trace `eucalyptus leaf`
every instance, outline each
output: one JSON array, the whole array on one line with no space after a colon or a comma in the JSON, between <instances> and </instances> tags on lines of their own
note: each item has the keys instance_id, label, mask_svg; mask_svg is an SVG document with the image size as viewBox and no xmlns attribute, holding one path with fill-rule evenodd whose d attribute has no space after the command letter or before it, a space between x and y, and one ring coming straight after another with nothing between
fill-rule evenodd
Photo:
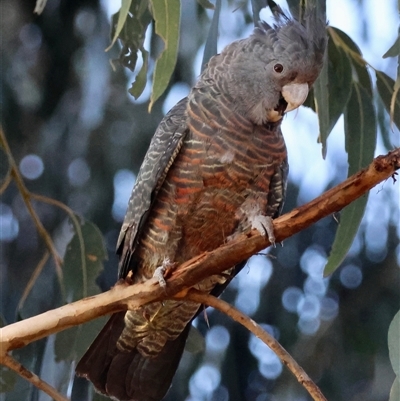
<instances>
[{"instance_id":1,"label":"eucalyptus leaf","mask_svg":"<svg viewBox=\"0 0 400 401\"><path fill-rule=\"evenodd\" d=\"M139 50L143 49L144 42L147 28L152 19L149 10L149 5L148 0L131 0L129 11L124 21L124 24L121 31L117 34L118 23L120 19L121 10L112 16L111 31L111 37L115 38L116 34L122 45L122 48L120 52L119 61L122 65L133 71L135 70L136 64L138 58L137 54Z\"/></svg>"},{"instance_id":2,"label":"eucalyptus leaf","mask_svg":"<svg viewBox=\"0 0 400 401\"><path fill-rule=\"evenodd\" d=\"M370 163L373 158L376 141L376 115L373 100L366 89L354 82L352 89L351 95L345 111L345 132L346 148L349 163L348 176L352 175ZM364 195L348 206L342 211L339 225L328 261L324 271L324 275L328 275L332 273L337 269L344 259L352 243L357 232L363 216L368 197Z\"/></svg>"},{"instance_id":3,"label":"eucalyptus leaf","mask_svg":"<svg viewBox=\"0 0 400 401\"><path fill-rule=\"evenodd\" d=\"M371 77L367 67L367 64L363 57L360 49L354 41L345 33L339 29L330 27L329 32L332 39L334 39L337 46L342 48L346 53L351 61L353 76L353 80L358 83L366 89L371 97L373 96L373 87Z\"/></svg>"},{"instance_id":4,"label":"eucalyptus leaf","mask_svg":"<svg viewBox=\"0 0 400 401\"><path fill-rule=\"evenodd\" d=\"M100 290L96 284L96 279L103 268L103 261L107 255L103 237L99 229L93 223L76 217L80 224L78 228L75 227L75 233L67 247L66 253L64 259L64 286L68 302L73 302L82 298L98 294ZM76 326L57 334L55 344L55 350L56 360L73 360L77 358L80 348L86 349L90 342L94 338L93 332L98 332L100 323L96 320L83 326ZM81 331L86 336L80 336Z\"/></svg>"},{"instance_id":5,"label":"eucalyptus leaf","mask_svg":"<svg viewBox=\"0 0 400 401\"><path fill-rule=\"evenodd\" d=\"M192 326L191 326L185 347L185 350L193 354L201 352L204 352L205 348L205 339L204 337L196 327Z\"/></svg>"},{"instance_id":6,"label":"eucalyptus leaf","mask_svg":"<svg viewBox=\"0 0 400 401\"><path fill-rule=\"evenodd\" d=\"M313 87L314 95L314 105L318 116L319 128L319 136L318 141L322 143L322 155L324 159L327 153L326 142L328 136L330 131L329 128L330 124L329 109L329 93L328 89L329 83L329 78L328 65L326 61Z\"/></svg>"},{"instance_id":7,"label":"eucalyptus leaf","mask_svg":"<svg viewBox=\"0 0 400 401\"><path fill-rule=\"evenodd\" d=\"M18 375L4 366L0 365L0 393L8 392L12 391L14 387L18 377Z\"/></svg>"},{"instance_id":8,"label":"eucalyptus leaf","mask_svg":"<svg viewBox=\"0 0 400 401\"><path fill-rule=\"evenodd\" d=\"M400 36L398 36L395 41L394 43L382 57L385 58L391 57L395 57L400 55Z\"/></svg>"},{"instance_id":9,"label":"eucalyptus leaf","mask_svg":"<svg viewBox=\"0 0 400 401\"><path fill-rule=\"evenodd\" d=\"M328 57L317 81L314 86L315 102L317 107L320 131L319 140L322 144L322 154L325 159L327 150L327 139L339 118L342 114L346 106L351 93L352 75L351 64L346 52L331 39L328 42Z\"/></svg>"},{"instance_id":10,"label":"eucalyptus leaf","mask_svg":"<svg viewBox=\"0 0 400 401\"><path fill-rule=\"evenodd\" d=\"M121 7L118 13L118 18L110 46L106 49L108 51L114 44L118 38L125 24L129 11L132 1L133 0L121 0Z\"/></svg>"},{"instance_id":11,"label":"eucalyptus leaf","mask_svg":"<svg viewBox=\"0 0 400 401\"><path fill-rule=\"evenodd\" d=\"M179 40L180 24L180 0L150 0L152 14L155 21L155 31L162 39L164 43L164 49L156 62L153 80L152 90L149 107L149 112L155 102L164 92L168 85L176 64L177 58Z\"/></svg>"},{"instance_id":12,"label":"eucalyptus leaf","mask_svg":"<svg viewBox=\"0 0 400 401\"><path fill-rule=\"evenodd\" d=\"M197 0L198 3L203 7L207 9L214 9L214 4L212 3L208 0Z\"/></svg>"},{"instance_id":13,"label":"eucalyptus leaf","mask_svg":"<svg viewBox=\"0 0 400 401\"><path fill-rule=\"evenodd\" d=\"M135 81L132 84L131 88L129 89L129 93L137 99L139 98L139 97L143 92L146 86L147 81L148 63L148 57L149 57L148 53L145 49L141 49L143 59L143 63L141 68L139 72L136 77Z\"/></svg>"},{"instance_id":14,"label":"eucalyptus leaf","mask_svg":"<svg viewBox=\"0 0 400 401\"><path fill-rule=\"evenodd\" d=\"M395 84L395 81L385 73L381 71L376 71L377 85L378 92L388 113L390 114L392 101L394 100L393 105L394 103L394 113L390 116L392 121L396 124L397 128L400 129L400 96L398 91L395 98L393 100Z\"/></svg>"},{"instance_id":15,"label":"eucalyptus leaf","mask_svg":"<svg viewBox=\"0 0 400 401\"><path fill-rule=\"evenodd\" d=\"M390 324L388 332L388 339L389 357L394 371L397 376L400 377L400 311L398 311Z\"/></svg>"},{"instance_id":16,"label":"eucalyptus leaf","mask_svg":"<svg viewBox=\"0 0 400 401\"><path fill-rule=\"evenodd\" d=\"M218 27L219 23L219 19L221 7L221 0L216 0L216 2L213 16L209 31L204 50L202 64L202 72L209 61L211 57L217 54Z\"/></svg>"},{"instance_id":17,"label":"eucalyptus leaf","mask_svg":"<svg viewBox=\"0 0 400 401\"><path fill-rule=\"evenodd\" d=\"M396 377L390 391L390 394L389 401L399 401L400 399L400 378L398 377Z\"/></svg>"}]
</instances>

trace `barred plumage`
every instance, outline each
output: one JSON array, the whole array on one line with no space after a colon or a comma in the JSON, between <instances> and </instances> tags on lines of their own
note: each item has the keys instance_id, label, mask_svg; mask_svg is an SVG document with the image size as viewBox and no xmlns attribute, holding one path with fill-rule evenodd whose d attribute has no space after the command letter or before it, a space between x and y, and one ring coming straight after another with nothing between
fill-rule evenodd
<instances>
[{"instance_id":1,"label":"barred plumage","mask_svg":"<svg viewBox=\"0 0 400 401\"><path fill-rule=\"evenodd\" d=\"M216 248L234 237L255 227L264 229L266 219L278 216L281 211L285 195L288 168L286 149L280 126L284 112L297 107L304 101L310 85L314 82L320 70L326 41L325 22L316 18L311 10L308 17L313 21L312 27L282 16L277 16L277 25L272 27L265 23L248 38L229 45L220 55L214 56L187 98L179 102L164 118L157 129L138 175L118 241L117 250L120 257L119 275L122 279L132 270L132 282L141 282L152 277L156 269L166 260L181 263L199 254ZM101 392L121 400L159 401L167 391L179 361L191 322L199 309L199 305L191 302L167 300L113 316L77 366L77 373L90 379ZM225 276L212 276L195 286L201 291L219 293L239 270L239 266L230 269ZM278 53L290 54L284 46L292 48L293 57L280 58Z\"/></svg>"}]
</instances>

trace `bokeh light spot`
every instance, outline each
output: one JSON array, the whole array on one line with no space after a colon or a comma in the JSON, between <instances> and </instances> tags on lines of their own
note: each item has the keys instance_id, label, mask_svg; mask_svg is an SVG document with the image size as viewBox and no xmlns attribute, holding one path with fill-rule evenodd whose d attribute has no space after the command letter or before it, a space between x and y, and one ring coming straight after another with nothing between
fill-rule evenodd
<instances>
[{"instance_id":1,"label":"bokeh light spot","mask_svg":"<svg viewBox=\"0 0 400 401\"><path fill-rule=\"evenodd\" d=\"M90 178L90 169L85 159L81 158L76 158L69 164L67 172L69 181L71 185L78 187L83 186Z\"/></svg>"},{"instance_id":2,"label":"bokeh light spot","mask_svg":"<svg viewBox=\"0 0 400 401\"><path fill-rule=\"evenodd\" d=\"M123 169L116 172L113 182L114 186L114 202L112 208L112 214L114 219L118 222L122 222L124 218L128 204L129 198L136 179L135 175L131 170Z\"/></svg>"},{"instance_id":3,"label":"bokeh light spot","mask_svg":"<svg viewBox=\"0 0 400 401\"><path fill-rule=\"evenodd\" d=\"M219 370L215 366L208 364L204 364L194 373L190 380L189 384L190 394L195 395L202 397L209 395L219 386L221 377Z\"/></svg>"},{"instance_id":4,"label":"bokeh light spot","mask_svg":"<svg viewBox=\"0 0 400 401\"><path fill-rule=\"evenodd\" d=\"M351 264L342 268L340 272L340 280L343 286L349 289L355 289L361 284L363 275L361 270L358 266Z\"/></svg>"},{"instance_id":5,"label":"bokeh light spot","mask_svg":"<svg viewBox=\"0 0 400 401\"><path fill-rule=\"evenodd\" d=\"M206 348L212 352L222 352L226 349L229 344L230 339L230 335L228 331L225 327L220 325L216 325L211 328L207 333L206 338Z\"/></svg>"},{"instance_id":6,"label":"bokeh light spot","mask_svg":"<svg viewBox=\"0 0 400 401\"><path fill-rule=\"evenodd\" d=\"M19 167L21 174L26 178L32 180L39 178L42 174L44 170L44 165L42 159L38 156L34 154L29 154L22 158L20 162Z\"/></svg>"},{"instance_id":7,"label":"bokeh light spot","mask_svg":"<svg viewBox=\"0 0 400 401\"><path fill-rule=\"evenodd\" d=\"M320 302L319 298L314 295L307 294L299 301L297 309L297 312L301 319L306 320L310 320L314 319L318 317L320 312Z\"/></svg>"},{"instance_id":8,"label":"bokeh light spot","mask_svg":"<svg viewBox=\"0 0 400 401\"><path fill-rule=\"evenodd\" d=\"M10 242L16 238L18 234L19 230L19 225L18 221L14 215L12 211L11 207L3 203L0 203L0 241Z\"/></svg>"},{"instance_id":9,"label":"bokeh light spot","mask_svg":"<svg viewBox=\"0 0 400 401\"><path fill-rule=\"evenodd\" d=\"M293 287L289 287L283 292L282 297L282 303L285 309L290 312L297 312L298 305L300 301L304 296L303 292L300 288L291 286Z\"/></svg>"},{"instance_id":10,"label":"bokeh light spot","mask_svg":"<svg viewBox=\"0 0 400 401\"><path fill-rule=\"evenodd\" d=\"M303 319L301 316L298 322L298 327L302 334L310 335L314 335L318 330L320 326L320 320L319 318L311 319Z\"/></svg>"},{"instance_id":11,"label":"bokeh light spot","mask_svg":"<svg viewBox=\"0 0 400 401\"><path fill-rule=\"evenodd\" d=\"M339 307L338 302L334 299L330 297L324 297L321 301L321 305L320 316L321 320L328 321L334 319L337 315L339 311Z\"/></svg>"}]
</instances>

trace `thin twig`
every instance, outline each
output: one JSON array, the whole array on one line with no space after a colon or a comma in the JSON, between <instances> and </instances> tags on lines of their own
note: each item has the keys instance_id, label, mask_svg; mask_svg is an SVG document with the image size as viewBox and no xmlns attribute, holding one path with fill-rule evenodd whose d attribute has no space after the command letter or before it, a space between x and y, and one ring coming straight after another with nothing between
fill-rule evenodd
<instances>
[{"instance_id":1,"label":"thin twig","mask_svg":"<svg viewBox=\"0 0 400 401\"><path fill-rule=\"evenodd\" d=\"M279 358L284 365L289 369L299 382L308 392L314 401L327 401L319 388L312 380L303 369L282 346L280 343L253 320L228 303L209 294L204 293L194 289L189 289L188 291L184 291L175 295L172 299L184 299L192 301L212 307L221 311L246 328L267 345Z\"/></svg>"},{"instance_id":2,"label":"thin twig","mask_svg":"<svg viewBox=\"0 0 400 401\"><path fill-rule=\"evenodd\" d=\"M6 354L0 357L0 363L12 370L20 376L51 397L56 401L68 401L68 399L62 395L53 387L41 379L35 374L30 371L17 361L8 354Z\"/></svg>"},{"instance_id":3,"label":"thin twig","mask_svg":"<svg viewBox=\"0 0 400 401\"><path fill-rule=\"evenodd\" d=\"M25 301L28 296L41 272L42 272L43 268L48 260L49 256L50 255L48 251L46 251L37 265L32 274L27 284L19 301L17 310L18 309L19 310L22 308Z\"/></svg>"},{"instance_id":4,"label":"thin twig","mask_svg":"<svg viewBox=\"0 0 400 401\"><path fill-rule=\"evenodd\" d=\"M82 279L83 297L87 297L87 289L88 285L87 280L86 254L85 247L85 243L83 237L81 226L77 216L73 211L73 210L63 203L55 199L44 196L39 194L31 193L31 197L36 200L45 203L55 206L61 209L67 213L71 220L75 230L75 232L78 237L79 242L80 246L80 255L82 270Z\"/></svg>"},{"instance_id":5,"label":"thin twig","mask_svg":"<svg viewBox=\"0 0 400 401\"><path fill-rule=\"evenodd\" d=\"M48 248L54 259L58 276L61 280L62 274L62 261L49 234L43 225L39 217L33 207L31 201L31 195L29 190L27 189L21 176L16 162L12 154L4 133L0 125L0 145L4 150L7 155L8 161L10 168L10 175L14 180L18 188L24 202L32 218L37 230Z\"/></svg>"}]
</instances>

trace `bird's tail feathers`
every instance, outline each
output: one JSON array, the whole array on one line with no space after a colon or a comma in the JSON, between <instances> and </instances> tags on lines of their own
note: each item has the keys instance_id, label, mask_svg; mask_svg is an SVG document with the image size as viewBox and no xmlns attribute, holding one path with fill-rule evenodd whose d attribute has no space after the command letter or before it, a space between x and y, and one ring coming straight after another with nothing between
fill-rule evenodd
<instances>
[{"instance_id":1,"label":"bird's tail feathers","mask_svg":"<svg viewBox=\"0 0 400 401\"><path fill-rule=\"evenodd\" d=\"M152 358L145 358L135 349L128 352L123 352L117 348L116 343L124 327L124 318L125 312L119 312L112 316L78 364L76 368L77 375L85 377L93 383L97 391L118 400L131 401L159 401L164 397L170 386L181 357L190 328L190 322L183 331L174 341L168 341L160 353Z\"/></svg>"}]
</instances>

